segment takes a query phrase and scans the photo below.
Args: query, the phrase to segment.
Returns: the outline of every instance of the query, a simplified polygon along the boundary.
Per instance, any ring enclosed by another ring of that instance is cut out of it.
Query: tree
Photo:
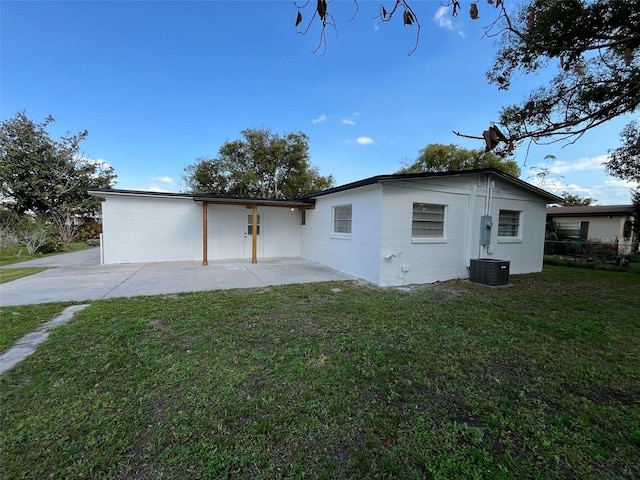
[[[509,154],[518,142],[525,140],[536,143],[575,142],[586,132],[610,120],[634,113],[640,105],[640,27],[640,0],[528,0],[519,7],[508,9],[504,0],[488,0],[487,10],[493,5],[498,16],[485,30],[485,35],[499,39],[493,66],[487,74],[488,81],[507,91],[518,74],[527,75],[545,70],[555,70],[552,80],[532,91],[521,104],[501,108],[500,119],[479,135],[454,134],[485,141],[487,149]],[[628,178],[627,171],[637,172],[638,124],[623,129],[624,144],[632,148],[617,149],[608,165],[610,173]],[[401,15],[402,24],[416,27],[416,49],[420,34],[418,16],[407,0],[395,0],[388,9],[382,5],[378,19],[383,23]],[[304,33],[308,31],[313,22],[321,23],[321,44],[326,44],[324,35],[327,26],[336,26],[326,0],[319,0]],[[469,1],[469,16],[475,20],[479,18],[478,1]],[[302,24],[302,13],[313,3],[294,4],[298,10],[296,25]],[[452,15],[456,16],[462,7],[459,0],[448,0]]]
[[[500,157],[491,152],[486,152],[482,149],[476,150],[470,150],[459,147],[453,144],[448,145],[438,144],[429,144],[424,149],[420,150],[418,158],[411,164],[406,166],[396,173],[404,173],[441,172],[488,168],[496,168],[516,177],[520,176],[520,169],[518,165],[514,160],[506,159]]]
[[[87,190],[92,187],[104,188],[112,186],[116,178],[113,168],[102,163],[89,160],[79,155],[79,143],[89,135],[87,131],[53,140],[46,131],[47,126],[55,120],[50,115],[41,123],[36,123],[29,119],[24,112],[18,112],[14,118],[4,121],[0,126],[0,193],[7,207],[22,215],[27,211],[44,218],[67,218],[73,215],[96,213],[100,201],[88,195]]]
[[[562,206],[590,206],[598,200],[590,197],[582,197],[578,195],[573,195],[566,191],[564,191],[561,196],[563,199]]]
[[[241,131],[242,139],[226,142],[220,147],[217,158],[199,158],[195,164],[188,165],[185,169],[183,178],[190,193],[203,193],[229,196],[269,198],[295,198],[333,186],[334,181],[332,176],[321,176],[316,167],[311,165],[308,150],[308,137],[303,133],[289,133],[281,136],[273,133],[268,129],[246,129]]]
[[[623,144],[612,151],[610,150],[610,159],[606,165],[606,169],[609,174],[624,179],[635,181],[640,183],[640,124],[636,121],[631,121],[623,130],[621,134]]]

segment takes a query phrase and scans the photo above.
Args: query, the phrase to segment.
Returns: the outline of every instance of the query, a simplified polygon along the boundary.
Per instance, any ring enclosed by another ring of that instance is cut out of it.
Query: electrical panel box
[[[491,244],[491,233],[493,225],[492,216],[486,215],[481,217],[480,245],[485,246]]]

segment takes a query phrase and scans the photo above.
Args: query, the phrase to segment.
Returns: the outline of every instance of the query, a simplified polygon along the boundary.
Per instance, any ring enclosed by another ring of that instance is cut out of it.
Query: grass
[[[69,251],[48,253],[46,254],[36,253],[32,255],[28,253],[27,248],[21,245],[14,245],[10,247],[0,249],[0,266],[3,266],[40,258],[56,255],[63,253],[67,253],[92,248],[87,244],[83,242],[77,242],[72,244],[71,243]]]
[[[5,283],[27,276],[35,274],[48,269],[48,267],[26,267],[24,268],[20,268],[0,269],[0,284]]]
[[[55,332],[37,353],[0,378],[0,478],[474,478],[638,478],[640,474],[640,274],[549,267],[541,274],[512,276],[512,288],[490,288],[462,281],[444,282],[404,291],[344,282],[97,301]]]
[[[50,303],[48,304],[4,307],[0,307],[0,353],[11,346],[15,341],[44,323],[50,320],[64,309],[69,303]]]

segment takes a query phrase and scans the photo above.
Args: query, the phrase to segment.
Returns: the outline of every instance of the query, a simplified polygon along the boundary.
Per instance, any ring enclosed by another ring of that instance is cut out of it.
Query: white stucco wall
[[[105,264],[180,261],[202,261],[202,203],[193,201],[191,197],[171,197],[117,194],[105,194],[102,204],[103,226],[103,248]],[[208,260],[252,258],[252,239],[248,232],[248,217],[253,213],[243,205],[230,205],[208,204]],[[271,207],[257,207],[260,218],[260,232],[257,245],[258,258],[279,257],[300,257],[300,212],[289,208]]]
[[[380,245],[382,185],[371,185],[342,192],[317,197],[315,209],[306,211],[306,226],[301,227],[301,256],[343,272],[379,284]],[[352,204],[352,233],[348,235],[333,234],[332,209],[336,205]]]
[[[104,264],[198,260],[202,258],[202,217],[200,205],[188,198],[129,195],[107,195],[102,204]]]
[[[396,285],[426,283],[456,278],[466,278],[468,261],[469,201],[471,193],[467,182],[443,178],[438,179],[391,182],[384,185],[384,198],[382,206],[382,239],[379,259],[381,272],[380,285]],[[441,205],[445,205],[445,215],[444,238],[430,239],[412,239],[413,202]]]
[[[484,247],[481,258],[492,258],[510,261],[510,274],[521,274],[542,271],[543,261],[546,215],[546,205],[545,200],[528,192],[507,183],[495,181],[491,194],[491,208],[490,213],[494,224],[491,234],[491,248]],[[521,212],[518,238],[505,238],[498,235],[499,214],[501,209]]]

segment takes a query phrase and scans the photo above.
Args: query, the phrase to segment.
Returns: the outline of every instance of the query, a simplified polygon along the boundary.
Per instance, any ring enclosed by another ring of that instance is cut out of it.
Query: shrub
[[[102,226],[100,223],[92,221],[88,221],[80,226],[80,230],[78,235],[78,239],[89,244],[89,240],[99,240],[100,235],[102,232]]]

